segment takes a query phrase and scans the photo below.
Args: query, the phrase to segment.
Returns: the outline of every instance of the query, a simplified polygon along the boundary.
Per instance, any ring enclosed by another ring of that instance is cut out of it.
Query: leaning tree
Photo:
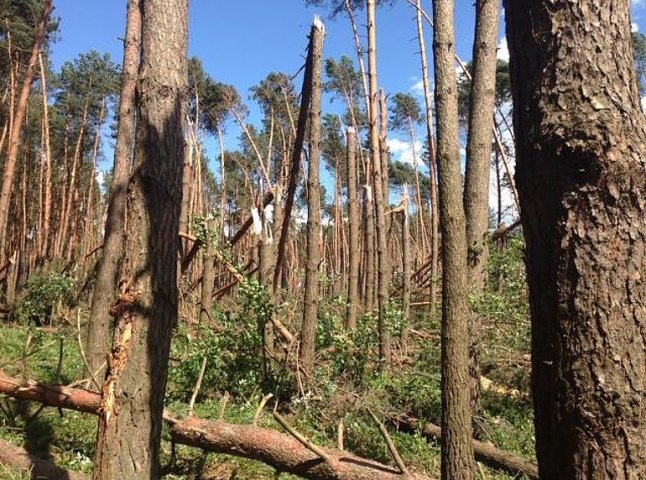
[[[631,40],[630,0],[560,0],[549,2],[538,0],[506,1],[506,8],[517,147],[517,182],[521,196],[522,221],[527,245],[527,261],[532,321],[532,383],[535,414],[537,456],[541,479],[637,479],[646,477],[646,417],[644,413],[646,350],[646,123],[640,105]]]

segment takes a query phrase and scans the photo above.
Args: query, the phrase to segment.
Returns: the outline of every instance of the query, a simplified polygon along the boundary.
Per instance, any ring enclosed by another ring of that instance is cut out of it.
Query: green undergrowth
[[[260,415],[258,425],[282,431],[270,413],[275,408],[300,432],[321,446],[336,447],[339,422],[343,420],[345,448],[352,453],[394,465],[384,439],[368,412],[368,408],[381,419],[410,470],[439,476],[439,445],[397,423],[397,415],[407,415],[439,424],[441,412],[438,314],[430,315],[421,307],[405,322],[395,298],[388,309],[387,320],[394,342],[394,367],[383,374],[378,361],[377,319],[373,314],[362,317],[354,334],[346,332],[342,326],[346,303],[341,296],[321,304],[317,344],[317,363],[311,378],[295,375],[293,369],[274,361],[267,376],[262,374],[262,345],[259,327],[269,315],[276,315],[292,331],[297,331],[300,304],[296,299],[283,299],[275,309],[269,309],[266,294],[257,283],[252,282],[213,308],[211,323],[199,327],[181,321],[173,338],[166,406],[177,418],[185,415],[204,357],[208,364],[194,410],[196,416],[216,420],[222,415],[228,423],[251,424],[264,394],[274,395]],[[484,416],[477,419],[482,440],[532,460],[533,456],[533,431],[531,403],[527,395],[529,334],[527,304],[522,265],[522,241],[512,237],[502,251],[493,250],[489,263],[489,290],[479,298],[472,298],[472,307],[482,315],[484,331],[482,361],[484,375],[506,389],[518,389],[517,397],[489,391],[483,393]],[[66,468],[90,472],[96,433],[96,419],[89,415],[57,410],[0,397],[0,436]],[[15,321],[0,325],[0,368],[6,374],[52,383],[70,384],[80,380],[84,369],[75,326],[62,321],[47,328],[33,326],[33,322]],[[206,454],[194,448],[176,446],[173,453],[168,432],[164,431],[161,456],[166,479],[294,479],[258,462],[217,454]],[[506,475],[479,465],[477,475],[481,479],[510,479]],[[21,474],[0,468],[0,479],[22,479]],[[81,309],[82,321],[87,314],[87,304]],[[231,398],[222,409],[225,393]]]

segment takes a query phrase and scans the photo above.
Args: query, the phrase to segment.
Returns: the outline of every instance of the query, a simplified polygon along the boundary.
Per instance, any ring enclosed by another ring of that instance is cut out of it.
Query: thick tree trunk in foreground
[[[260,461],[272,466],[280,472],[292,473],[306,479],[321,480],[399,480],[403,478],[400,472],[395,468],[336,449],[321,448],[330,461],[324,461],[292,436],[275,430],[248,425],[236,425],[218,421],[214,422],[193,417],[178,421],[167,413],[164,418],[170,426],[170,434],[176,443],[200,448],[210,452],[222,453]],[[0,392],[15,398],[40,402],[46,405],[71,409],[87,413],[97,414],[100,408],[101,399],[99,394],[85,390],[23,382],[0,374]],[[430,480],[428,476],[414,474],[406,478],[412,480]]]
[[[319,266],[321,259],[320,239],[321,216],[319,174],[320,162],[320,147],[321,129],[320,124],[322,85],[322,60],[323,38],[325,34],[325,27],[317,17],[312,26],[310,34],[310,48],[312,52],[312,93],[309,114],[309,144],[307,189],[308,202],[307,235],[306,255],[307,259],[304,292],[304,306],[301,330],[301,341],[299,355],[301,365],[306,374],[311,374],[314,364],[316,341],[316,332],[318,321],[319,289]]]
[[[4,257],[4,251],[6,246],[8,219],[11,195],[14,184],[18,152],[21,142],[22,128],[26,114],[27,106],[35,73],[35,68],[38,57],[46,36],[47,28],[52,10],[52,0],[45,0],[42,16],[36,28],[35,39],[24,74],[23,82],[13,118],[13,124],[8,137],[8,148],[4,166],[2,185],[0,191],[0,262]]]
[[[475,296],[484,294],[486,278],[486,265],[489,253],[487,239],[489,220],[489,177],[494,121],[499,5],[499,0],[477,0],[476,5],[476,18],[475,37],[473,49],[473,72],[471,86],[464,195],[470,290]],[[473,311],[470,316],[469,336],[471,340],[469,356],[470,365],[472,414],[480,416],[482,408],[480,396],[480,317]]]
[[[113,309],[116,320],[114,341],[102,394],[94,474],[95,480],[132,479],[159,479],[159,453],[162,415],[171,335],[177,320],[177,253],[179,245],[179,219],[182,196],[183,125],[187,90],[187,0],[146,0],[143,5],[142,54],[137,90],[138,106],[138,121],[134,168],[128,185],[127,214],[128,233],[125,238],[125,253],[117,302]]]
[[[353,127],[347,129],[347,157],[348,179],[348,230],[349,244],[348,248],[349,264],[348,285],[346,318],[345,325],[347,329],[352,329],[356,328],[357,318],[359,303],[359,262],[360,258],[359,239],[359,206],[357,172],[357,133]]]
[[[644,411],[646,368],[646,204],[646,121],[641,109],[634,69],[629,0],[558,0],[546,8],[543,1],[529,0],[524,2],[506,1],[506,8],[514,103],[514,121],[517,143],[517,182],[521,199],[522,222],[527,245],[527,262],[532,320],[532,383],[535,414],[537,456],[541,479],[591,479],[636,480],[646,477],[646,418]]]
[[[141,44],[141,21],[140,0],[129,0],[127,6],[127,17],[124,47],[123,72],[119,108],[119,119],[115,151],[113,174],[110,189],[105,228],[105,234],[92,299],[86,343],[86,353],[89,365],[93,372],[98,372],[97,378],[103,378],[105,370],[104,363],[109,350],[110,326],[111,320],[110,309],[114,301],[120,263],[123,257],[123,238],[125,226],[127,187],[135,135],[135,96]]]
[[[474,478],[474,462],[471,442],[472,434],[469,383],[469,352],[467,286],[467,253],[465,223],[462,195],[458,131],[457,88],[455,67],[454,2],[450,0],[434,0],[433,4],[436,101],[437,129],[437,153],[442,241],[442,265],[443,269],[441,349],[442,403],[442,429],[444,433],[442,440],[442,480],[470,480]]]

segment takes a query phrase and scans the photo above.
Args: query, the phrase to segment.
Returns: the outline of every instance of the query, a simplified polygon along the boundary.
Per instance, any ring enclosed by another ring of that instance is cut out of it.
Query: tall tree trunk
[[[307,189],[308,207],[307,227],[306,266],[304,293],[304,309],[301,330],[301,341],[299,357],[302,368],[307,374],[311,373],[314,365],[316,338],[316,329],[318,321],[319,289],[319,282],[318,277],[321,258],[320,244],[321,226],[320,186],[319,182],[321,126],[320,122],[322,85],[321,81],[322,73],[322,59],[323,39],[325,32],[323,25],[317,17],[314,22],[310,33],[312,56],[312,93],[309,114],[309,153]]]
[[[375,267],[376,259],[374,245],[374,212],[372,187],[370,184],[370,162],[367,162],[366,183],[364,186],[364,195],[363,210],[365,226],[364,228],[365,234],[364,238],[365,246],[364,291],[364,310],[371,313],[374,308],[374,289]]]
[[[127,232],[124,243],[125,253],[119,290],[119,298],[113,309],[116,319],[114,342],[102,395],[93,478],[97,480],[136,479],[156,479],[160,478],[159,457],[163,404],[166,383],[171,335],[177,321],[178,298],[177,277],[177,253],[179,245],[179,219],[182,197],[182,168],[184,144],[183,134],[188,89],[187,68],[188,0],[146,0],[142,5],[142,46],[137,97],[139,102],[134,167],[128,186],[127,203]]]
[[[206,244],[203,253],[204,260],[203,265],[202,285],[201,294],[199,322],[203,325],[208,325],[211,318],[211,312],[214,283],[215,281],[215,259],[213,254],[216,240],[214,233],[217,223],[214,218],[210,218],[207,222],[207,233]]]
[[[403,214],[402,227],[402,307],[404,318],[408,324],[410,322],[411,284],[411,248],[409,206],[409,198],[407,188],[403,194],[402,203]]]
[[[377,296],[379,327],[379,357],[384,369],[389,368],[391,360],[391,343],[390,334],[386,319],[386,311],[389,299],[389,263],[387,247],[387,230],[385,213],[383,179],[378,121],[378,85],[377,78],[376,43],[375,0],[367,0],[368,57],[370,106],[369,113],[369,130],[374,196],[375,220],[377,255]]]
[[[23,81],[9,134],[7,155],[5,160],[2,184],[0,191],[0,261],[4,258],[8,227],[8,219],[12,188],[14,183],[16,166],[21,139],[22,129],[26,113],[28,101],[35,73],[35,66],[47,32],[47,28],[52,10],[52,0],[45,0],[41,18],[36,28],[35,39],[25,71]]]
[[[351,126],[347,131],[348,204],[349,245],[348,250],[349,260],[348,289],[347,300],[348,304],[346,312],[346,328],[351,330],[356,328],[359,299],[358,290],[359,282],[359,260],[360,256],[359,241],[359,206],[357,178],[357,131]]]
[[[521,217],[527,245],[527,262],[532,320],[532,386],[535,415],[537,457],[541,479],[637,479],[646,477],[646,417],[644,413],[646,366],[646,279],[646,216],[644,204],[646,193],[646,121],[640,105],[631,39],[630,0],[561,0],[548,9],[541,0],[521,2],[506,1],[507,33],[511,56],[511,76],[514,105],[514,121],[517,143],[517,180],[521,201]]]
[[[437,186],[436,163],[436,153],[433,131],[432,95],[429,80],[425,38],[422,19],[423,13],[421,0],[417,0],[415,5],[416,11],[417,33],[420,52],[421,65],[425,104],[425,113],[426,119],[430,186],[431,208],[431,234],[430,277],[429,281],[430,287],[430,302],[429,309],[432,314],[435,309],[435,302],[437,286],[436,280],[438,273],[439,245],[439,208]]]
[[[123,236],[125,231],[127,188],[135,136],[135,96],[138,73],[141,42],[141,0],[128,0],[126,29],[124,45],[123,74],[119,107],[118,126],[114,160],[113,175],[111,180],[103,244],[92,300],[86,342],[86,353],[89,365],[94,371],[98,371],[103,378],[104,363],[110,344],[110,309],[114,301],[120,264],[123,257]]]
[[[44,259],[48,258],[49,249],[51,217],[52,189],[52,174],[50,138],[50,130],[48,110],[48,98],[46,76],[42,54],[39,54],[39,60],[41,84],[43,103],[44,148],[45,170],[44,180],[45,184],[44,189],[44,204],[43,221],[41,233],[42,237],[40,256]]]
[[[476,0],[476,21],[473,51],[473,78],[471,83],[470,104],[466,153],[466,165],[464,195],[470,290],[472,294],[478,296],[484,293],[486,277],[486,265],[489,254],[487,236],[489,221],[489,194],[490,164],[492,148],[492,134],[494,122],[499,4],[499,0]],[[481,323],[478,314],[472,312],[470,316],[470,328],[469,337],[471,341],[469,356],[471,381],[471,405],[473,415],[480,415],[482,409],[480,395],[480,337]]]
[[[437,131],[437,152],[442,240],[442,263],[443,267],[441,349],[442,403],[442,426],[443,435],[441,453],[442,480],[470,480],[474,478],[474,460],[472,446],[472,424],[470,404],[468,317],[469,312],[468,303],[466,230],[463,204],[459,146],[456,73],[454,64],[455,46],[454,17],[454,0],[433,0],[433,16],[435,20],[434,39]]]

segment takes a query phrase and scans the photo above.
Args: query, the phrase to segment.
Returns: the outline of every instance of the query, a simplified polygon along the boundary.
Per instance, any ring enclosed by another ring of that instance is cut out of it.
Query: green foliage
[[[178,363],[172,365],[169,374],[172,386],[171,398],[187,399],[195,385],[203,359],[207,358],[208,364],[202,385],[202,394],[207,395],[227,391],[237,396],[248,397],[254,394],[263,384],[263,361],[261,328],[271,316],[273,311],[267,292],[256,280],[250,279],[238,286],[238,299],[241,310],[236,313],[220,310],[216,304],[212,313],[216,329],[211,325],[201,325],[197,331],[191,331],[182,325],[172,344],[172,358],[179,359]]]
[[[421,107],[416,97],[406,93],[397,93],[391,98],[390,107],[390,115],[389,119],[390,127],[396,130],[404,131],[408,132],[408,130],[421,122],[422,116]]]
[[[18,323],[25,325],[32,322],[41,325],[54,323],[53,315],[58,303],[69,307],[73,305],[74,299],[74,281],[72,277],[56,269],[52,269],[39,274],[32,275],[25,286],[25,292],[18,301],[12,313],[12,318]]]
[[[639,89],[640,96],[646,95],[646,35],[639,32],[633,32],[632,35],[634,50],[636,70]]]

